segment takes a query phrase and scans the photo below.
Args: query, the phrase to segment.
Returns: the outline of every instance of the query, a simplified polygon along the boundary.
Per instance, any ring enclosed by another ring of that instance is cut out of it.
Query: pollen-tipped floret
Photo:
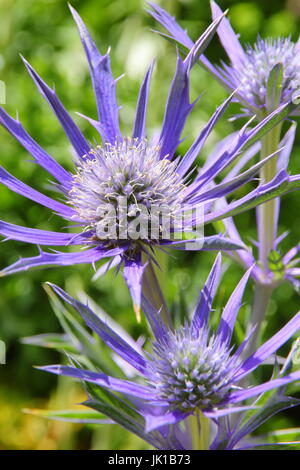
[[[300,87],[300,59],[295,49],[296,45],[288,38],[280,38],[278,39],[259,39],[253,47],[248,46],[246,50],[242,66],[234,67],[233,70],[239,89],[239,93],[247,100],[258,106],[265,106],[267,99],[267,84],[270,72],[276,64],[282,64],[283,69],[281,102],[285,102],[290,98],[292,93],[297,92]]]
[[[153,383],[159,396],[170,404],[170,409],[181,409],[185,411],[191,411],[196,408],[209,408],[222,401],[230,391],[232,374],[232,361],[230,361],[230,349],[219,342],[214,335],[210,337],[208,329],[202,330],[200,335],[195,333],[188,324],[174,332],[169,331],[167,341],[159,341],[154,344],[154,377]]]

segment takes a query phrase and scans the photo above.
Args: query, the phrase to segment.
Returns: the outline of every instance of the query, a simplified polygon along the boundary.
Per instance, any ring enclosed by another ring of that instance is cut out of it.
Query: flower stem
[[[259,258],[265,272],[268,273],[268,258],[270,251],[274,248],[274,244],[277,234],[277,224],[276,207],[278,203],[277,199],[272,199],[258,207],[258,227],[259,249]],[[278,149],[280,138],[281,124],[278,124],[262,138],[261,155],[261,160],[273,153]],[[277,157],[274,157],[262,167],[260,175],[262,182],[266,183],[272,180],[276,176],[277,170]]]
[[[189,421],[190,431],[192,443],[192,450],[208,450],[210,442],[210,420],[204,416],[202,412],[199,410],[194,414],[189,417]]]
[[[260,334],[261,326],[265,316],[268,307],[269,301],[273,288],[271,283],[269,267],[269,255],[271,250],[274,249],[277,236],[277,222],[278,216],[277,211],[278,199],[273,199],[257,207],[257,214],[258,235],[259,245],[259,259],[265,278],[265,282],[257,282],[255,289],[253,306],[251,318],[248,328],[249,330],[256,325],[256,329],[245,351],[248,355],[252,354],[256,349]],[[278,124],[262,138],[261,147],[261,160],[273,153],[278,149],[282,124]],[[270,181],[276,176],[277,170],[277,157],[275,156],[264,165],[261,170],[260,177],[262,182],[266,183]]]

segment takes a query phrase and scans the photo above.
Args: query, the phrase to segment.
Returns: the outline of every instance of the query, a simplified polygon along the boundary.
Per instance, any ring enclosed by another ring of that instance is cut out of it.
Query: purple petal
[[[206,202],[223,197],[229,194],[237,189],[241,186],[252,180],[255,175],[260,169],[268,161],[276,155],[277,155],[278,151],[277,151],[260,161],[244,172],[235,177],[216,185],[211,189],[205,191],[205,187],[201,193],[200,189],[203,183],[195,183],[195,186],[191,185],[187,192],[195,193],[197,194],[189,199],[189,203],[197,205],[202,202]]]
[[[179,44],[183,45],[186,49],[191,49],[194,45],[193,41],[189,37],[187,33],[177,24],[176,20],[160,7],[152,2],[148,2],[154,11],[147,10],[150,15],[164,27]],[[222,83],[225,82],[223,77],[218,71],[207,59],[203,54],[200,58],[200,60],[204,66],[216,79]],[[226,84],[228,89],[230,86],[227,81]]]
[[[150,84],[151,77],[153,71],[154,63],[152,63],[147,72],[144,79],[140,89],[138,100],[135,117],[135,119],[132,136],[139,139],[146,137],[145,128],[148,99]]]
[[[146,423],[146,432],[150,432],[159,428],[163,426],[174,424],[184,419],[189,416],[190,413],[185,413],[178,410],[173,410],[175,411],[168,412],[158,416],[149,413],[149,414],[143,413]]]
[[[168,156],[169,160],[172,158],[180,142],[180,136],[186,120],[193,106],[189,101],[189,79],[190,61],[186,62],[182,60],[178,53],[176,71],[172,82],[167,102],[164,119],[160,140],[160,154],[162,159]]]
[[[99,121],[99,131],[104,142],[108,142],[114,145],[117,139],[121,137],[119,128],[118,107],[116,99],[116,83],[113,78],[110,66],[109,54],[102,56],[99,52],[84,23],[74,8],[70,4],[69,6],[72,14],[78,28],[81,39],[89,64],[92,81],[97,105]]]
[[[213,299],[218,286],[220,280],[221,268],[221,254],[219,253],[216,258],[216,259],[205,284],[202,290],[201,290],[199,299],[193,317],[192,322],[192,326],[193,330],[200,333],[201,329],[207,325],[212,306]]]
[[[223,46],[232,64],[238,68],[241,67],[245,58],[245,53],[238,39],[238,37],[233,30],[228,19],[224,18],[220,25],[218,29],[218,35]],[[214,20],[215,19],[220,16],[223,12],[215,2],[211,1],[212,16]]]
[[[207,418],[212,419],[220,418],[226,416],[227,416],[233,413],[243,412],[251,409],[255,409],[257,407],[253,406],[243,406],[239,407],[230,407],[222,409],[210,410],[207,411],[203,410],[203,413]]]
[[[100,277],[103,275],[104,275],[111,269],[121,264],[122,263],[122,259],[118,254],[117,256],[105,263],[99,268],[93,277],[92,280],[95,281]]]
[[[109,390],[118,392],[123,393],[127,395],[132,395],[145,400],[150,400],[153,394],[153,390],[148,387],[136,384],[130,381],[117,379],[106,375],[106,374],[98,372],[98,373],[87,370],[79,369],[67,366],[57,365],[49,365],[51,366],[39,367],[37,368],[57,375],[62,375],[72,377],[81,380],[89,382],[94,383],[102,387],[108,388]]]
[[[222,155],[206,169],[203,173],[198,175],[195,181],[203,185],[207,184],[211,181],[240,155],[240,152],[246,150],[251,146],[271,128],[278,123],[290,113],[292,112],[296,105],[289,103],[283,105],[270,114],[264,119],[257,124],[254,128],[247,130],[248,127],[253,118],[241,129],[236,138],[229,148],[225,149]]]
[[[232,240],[221,235],[214,235],[200,238],[196,238],[188,240],[174,241],[170,240],[162,242],[161,241],[161,245],[166,246],[172,249],[187,251],[230,251],[234,250],[245,249],[245,246],[238,240]]]
[[[40,253],[37,257],[22,258],[0,272],[0,276],[10,275],[16,272],[24,271],[35,267],[56,265],[61,266],[67,266],[84,263],[94,263],[103,258],[117,255],[123,252],[123,249],[117,248],[111,250],[107,250],[100,247],[96,247],[88,250],[84,250],[80,252],[68,253],[57,252],[51,253],[40,251]]]
[[[215,160],[198,175],[196,179],[194,184],[198,183],[200,187],[210,182],[222,171],[230,164],[239,156],[241,151],[245,145],[250,136],[252,131],[247,132],[247,128],[250,123],[246,123],[237,135],[233,140],[229,141],[228,145],[218,157],[219,158]]]
[[[147,3],[152,7],[154,11],[148,10],[148,13],[168,30],[176,40],[182,44],[190,50],[193,46],[194,42],[190,39],[185,30],[182,29],[177,23],[174,17],[172,17],[164,10],[160,7],[154,3],[148,1]]]
[[[237,137],[239,131],[235,131],[230,134],[226,135],[227,136],[222,139],[218,141],[213,148],[213,149],[206,158],[201,169],[203,170],[205,169],[218,159],[222,154],[224,150],[224,148],[230,148],[235,141]]]
[[[24,129],[19,121],[12,118],[5,112],[3,108],[0,108],[0,122],[20,143],[33,157],[35,162],[45,169],[49,173],[57,179],[65,188],[70,189],[72,184],[72,175],[62,167],[35,142]]]
[[[167,330],[165,325],[160,316],[160,314],[153,306],[145,296],[143,294],[142,299],[142,309],[146,316],[148,322],[156,339],[162,340],[167,337]]]
[[[252,371],[258,367],[263,361],[269,357],[283,345],[286,341],[290,339],[293,335],[300,327],[300,312],[298,312],[286,325],[269,340],[265,343],[253,354],[244,361],[241,365],[237,374],[235,374],[234,380],[236,381],[247,375]]]
[[[147,264],[142,264],[141,254],[140,253],[133,259],[125,258],[123,272],[123,276],[126,282],[132,298],[134,304],[134,308],[137,318],[140,319],[140,310],[142,290],[142,282],[143,274]]]
[[[205,224],[211,223],[241,213],[267,201],[279,195],[285,194],[299,187],[299,181],[293,180],[291,176],[290,178],[284,170],[275,176],[275,178],[269,183],[260,185],[255,189],[242,198],[229,204],[227,207],[217,210],[205,216]]]
[[[295,123],[292,123],[292,124],[280,143],[279,147],[283,147],[282,148],[278,157],[277,164],[277,170],[279,171],[283,169],[285,170],[287,169],[291,153],[291,152],[293,148],[295,138],[296,128],[297,127]]]
[[[74,219],[74,215],[77,213],[70,207],[62,203],[56,201],[35,190],[29,186],[19,180],[9,173],[4,168],[0,166],[0,182],[7,187],[13,191],[29,199],[57,212],[59,215],[64,217],[68,219]]]
[[[297,244],[297,245],[290,250],[288,252],[283,258],[282,260],[284,265],[286,265],[299,253],[300,249],[300,243]]]
[[[93,312],[89,307],[71,297],[63,290],[54,284],[48,283],[59,296],[78,311],[86,323],[107,345],[121,357],[143,374],[147,374],[146,367],[147,369],[147,364],[143,357],[135,350],[121,337],[114,331],[96,315]]]
[[[251,274],[252,278],[256,281],[259,281],[261,274],[261,268],[257,265],[255,265],[255,259],[251,251],[247,249],[243,250],[237,250],[230,255],[236,259],[237,257],[239,263],[246,269],[249,269],[252,265],[253,267]],[[222,222],[224,225],[226,232],[230,238],[230,239],[239,241],[242,246],[243,242],[234,222],[233,218],[227,217]],[[216,204],[216,208],[220,208],[229,206],[225,198],[223,198],[218,200]]]
[[[246,336],[242,342],[231,357],[230,362],[229,360],[228,367],[230,367],[232,363],[233,364],[239,361],[240,358],[242,353],[249,342],[249,341],[257,327],[257,325],[254,325],[249,331]]]
[[[39,90],[42,95],[47,101],[53,110],[61,124],[66,134],[74,148],[78,156],[82,157],[90,152],[90,147],[81,132],[76,125],[66,110],[57,96],[54,90],[48,87],[47,85],[35,71],[29,63],[22,56],[22,59],[29,73]]]
[[[271,380],[260,385],[243,390],[241,390],[231,393],[228,399],[231,403],[239,402],[248,399],[266,392],[275,388],[279,388],[280,387],[288,384],[295,381],[300,380],[300,370],[292,373],[284,377]]]
[[[231,95],[222,105],[218,107],[216,111],[210,119],[209,121],[201,132],[199,136],[190,148],[181,161],[178,167],[177,171],[181,176],[185,175],[192,165],[199,154],[212,130],[218,121],[223,115],[227,109],[232,99],[233,95]]]
[[[260,150],[261,146],[261,142],[257,142],[254,144],[245,152],[243,154],[234,165],[232,169],[228,173],[223,180],[224,182],[229,180],[240,174],[240,172],[243,168],[250,160],[257,155]],[[281,144],[280,147],[282,147]]]
[[[30,228],[8,223],[0,220],[0,234],[8,239],[16,240],[39,245],[57,246],[78,245],[93,243],[88,239],[92,236],[89,232],[79,234],[73,233],[62,233],[43,230]]]
[[[223,311],[219,326],[217,332],[217,337],[220,342],[221,343],[229,347],[232,336],[235,323],[237,315],[240,309],[245,288],[251,273],[252,268],[250,268],[245,274],[242,278],[232,294],[229,299]]]

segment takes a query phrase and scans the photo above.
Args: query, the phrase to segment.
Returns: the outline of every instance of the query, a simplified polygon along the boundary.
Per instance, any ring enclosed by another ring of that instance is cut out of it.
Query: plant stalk
[[[191,436],[192,444],[192,450],[209,450],[210,438],[210,420],[204,416],[200,410],[198,410],[188,418]]]
[[[277,221],[276,208],[279,201],[275,198],[258,207],[258,227],[259,249],[259,258],[265,272],[268,273],[268,258],[270,251],[274,248],[274,244],[277,236]],[[262,160],[277,150],[279,145],[281,128],[281,124],[278,124],[262,138],[261,159]],[[260,175],[261,180],[264,184],[270,181],[276,176],[277,170],[277,155],[270,160],[261,168]]]
[[[270,279],[269,260],[269,253],[274,249],[277,236],[277,223],[278,213],[277,215],[279,201],[275,198],[257,207],[258,242],[259,240],[259,260],[265,276],[265,282],[261,283],[256,283],[252,313],[250,323],[248,326],[248,332],[253,326],[257,326],[248,345],[245,352],[249,355],[255,352],[260,334],[261,326],[265,316],[273,289]],[[282,124],[278,124],[262,138],[261,147],[261,160],[273,153],[278,149]],[[260,178],[262,183],[266,183],[272,180],[276,176],[277,170],[277,156],[275,156],[262,167],[260,173]]]

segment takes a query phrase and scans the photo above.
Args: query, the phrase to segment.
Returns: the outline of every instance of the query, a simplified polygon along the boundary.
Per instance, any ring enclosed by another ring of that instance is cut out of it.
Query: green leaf
[[[269,433],[268,432],[267,436],[278,438],[277,437],[281,439],[285,437],[291,439],[292,437],[300,439],[300,429],[299,427],[297,428],[290,428],[277,430]]]
[[[285,271],[285,267],[283,263],[282,258],[279,252],[275,250],[271,250],[268,256],[268,266],[271,272],[272,272],[278,276],[281,277],[283,276]]]
[[[109,366],[108,363],[115,365],[111,360],[111,357],[107,350],[104,349],[100,342],[98,337],[94,337],[88,333],[84,326],[76,319],[74,314],[72,314],[67,310],[62,302],[49,286],[45,283],[44,287],[48,295],[52,307],[62,327],[67,334],[73,344],[74,347],[79,355],[84,356],[93,363],[96,367],[100,367],[104,371],[111,374],[115,369]]]
[[[132,418],[127,416],[123,411],[114,407],[107,403],[95,401],[88,401],[84,404],[102,413],[107,416],[109,416],[112,420],[120,425],[128,431],[136,435],[147,442],[156,447],[160,444],[156,436],[158,437],[158,433],[153,432],[145,433],[144,426],[140,424]]]
[[[62,334],[40,334],[42,335],[37,335],[29,337],[22,338],[21,342],[25,344],[44,347],[52,349],[55,349],[59,351],[64,351],[69,353],[76,354],[77,352],[76,348],[71,344],[66,335]]]
[[[95,384],[88,382],[84,382],[84,385],[88,394],[93,398],[93,401],[107,403],[114,407],[114,408],[122,410],[127,416],[132,418],[135,420],[142,422],[142,419],[138,413],[130,405],[126,403],[124,399],[119,398],[118,396],[111,392]]]
[[[228,12],[228,10],[227,9],[224,13],[214,20],[200,37],[196,43],[195,44],[195,49],[193,52],[189,51],[188,50],[187,59],[191,53],[192,55],[191,65],[194,65],[198,60],[208,46],[212,39],[219,25]]]
[[[99,412],[81,409],[79,410],[68,409],[64,410],[53,410],[31,409],[23,409],[23,412],[29,414],[49,419],[72,422],[76,423],[91,424],[105,424],[112,423],[112,421],[107,419],[107,417]]]
[[[238,431],[231,437],[231,442],[237,442],[244,437],[250,434],[259,427],[266,421],[279,412],[292,407],[296,406],[300,404],[300,400],[291,397],[272,395],[263,407],[261,407],[258,411],[254,412],[253,416],[249,419],[246,418],[246,423],[244,417],[244,424],[240,424]],[[260,399],[265,400],[264,394]],[[254,405],[258,405],[257,401]]]
[[[297,440],[296,442],[280,442],[276,444],[269,444],[271,445],[266,444],[256,445],[252,447],[247,447],[246,450],[287,450],[299,450],[300,448],[300,444]]]

